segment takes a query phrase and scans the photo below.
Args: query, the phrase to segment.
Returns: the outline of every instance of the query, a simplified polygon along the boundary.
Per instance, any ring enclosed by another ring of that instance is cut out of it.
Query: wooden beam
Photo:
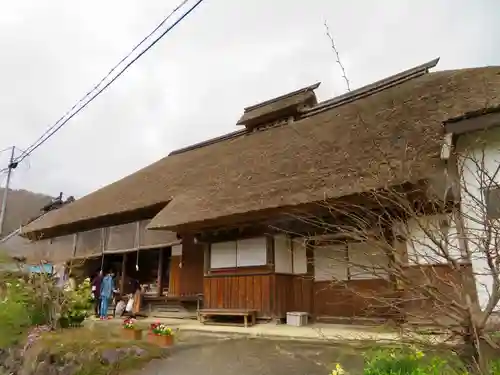
[[[157,282],[158,288],[157,295],[158,297],[162,296],[163,284],[164,261],[164,255],[165,249],[160,247],[159,252],[158,269]]]
[[[203,245],[204,249],[204,275],[206,275],[209,273],[210,267],[210,251],[211,245],[209,244],[205,244]]]
[[[120,294],[123,294],[124,292],[125,285],[126,271],[127,253],[124,253],[122,257],[121,273],[120,288]]]
[[[445,131],[448,133],[452,133],[458,135],[471,132],[490,129],[496,127],[500,126],[500,112],[494,112],[477,116],[470,118],[466,118],[460,121],[449,122],[445,124]]]
[[[274,240],[274,237],[270,235],[267,235],[266,238],[267,266],[271,268],[274,272],[275,268],[275,250],[274,246],[275,244]]]

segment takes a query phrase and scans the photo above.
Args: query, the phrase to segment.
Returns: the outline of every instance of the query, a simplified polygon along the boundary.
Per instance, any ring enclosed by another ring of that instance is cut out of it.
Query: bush
[[[416,348],[400,348],[402,349],[379,350],[369,353],[366,357],[366,361],[363,374],[368,375],[449,375],[461,374],[464,372],[457,372],[457,366],[451,366],[448,361],[436,356],[426,356],[423,351]]]
[[[30,293],[23,278],[13,277],[4,277],[1,283],[1,287],[2,291],[0,301],[0,348],[5,348],[15,343],[20,339],[30,326],[37,324],[43,315],[43,311],[39,311],[33,303]]]
[[[73,290],[67,290],[63,292],[65,302],[61,312],[61,318],[66,319],[70,325],[77,325],[87,318],[89,311],[92,307],[92,300],[91,283],[89,278],[87,278]]]
[[[435,354],[427,354],[415,347],[402,347],[398,348],[388,348],[373,350],[365,354],[365,363],[363,371],[363,375],[467,375],[470,373],[466,371],[456,355],[451,354],[446,357]],[[500,375],[500,361],[497,360],[491,363],[491,375]],[[338,363],[330,375],[349,375]]]

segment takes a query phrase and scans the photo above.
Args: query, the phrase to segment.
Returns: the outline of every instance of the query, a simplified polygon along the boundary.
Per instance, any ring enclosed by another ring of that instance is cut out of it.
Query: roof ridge
[[[287,98],[304,92],[313,91],[319,87],[321,83],[322,82],[317,82],[317,83],[310,85],[276,97],[267,100],[250,106],[244,108],[244,112],[246,113],[248,112],[267,105],[273,103],[277,101],[282,100]]]
[[[179,154],[199,148],[207,146],[223,141],[232,139],[242,135],[248,134],[245,128],[240,130],[234,131],[229,133],[200,142],[172,151],[166,157]]]
[[[430,69],[436,66],[440,59],[439,57],[430,61],[374,82],[357,89],[324,101],[304,112],[303,117],[307,117],[324,111],[336,107],[352,102],[390,88],[428,73]]]
[[[384,90],[399,84],[428,73],[429,69],[436,66],[440,59],[439,57],[433,60],[382,79],[342,95],[332,98],[303,111],[301,118],[308,117],[324,111],[362,98]],[[228,140],[247,134],[251,134],[246,129],[242,129],[187,146],[170,152],[167,156],[172,156],[217,143]],[[248,107],[243,108],[245,113],[261,107],[303,92],[312,91],[319,87],[321,82],[316,83],[288,93]]]

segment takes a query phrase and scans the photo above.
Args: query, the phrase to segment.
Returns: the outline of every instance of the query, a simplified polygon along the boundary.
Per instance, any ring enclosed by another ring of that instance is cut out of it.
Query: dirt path
[[[352,371],[360,368],[362,362],[359,355],[349,348],[342,349],[338,347],[314,345],[287,341],[278,341],[258,339],[239,338],[225,339],[199,339],[193,338],[181,345],[173,351],[169,358],[152,362],[139,372],[144,375],[235,375],[328,375],[334,367],[336,362],[340,362],[347,369]]]

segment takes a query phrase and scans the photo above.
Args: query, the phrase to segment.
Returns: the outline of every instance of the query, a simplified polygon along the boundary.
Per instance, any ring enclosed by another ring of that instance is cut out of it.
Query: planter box
[[[142,331],[137,329],[129,329],[123,328],[122,331],[122,336],[124,339],[131,340],[141,340],[142,338]]]
[[[156,335],[150,332],[148,335],[148,340],[149,342],[162,347],[167,347],[172,346],[174,342],[174,338],[172,335],[168,336]]]

